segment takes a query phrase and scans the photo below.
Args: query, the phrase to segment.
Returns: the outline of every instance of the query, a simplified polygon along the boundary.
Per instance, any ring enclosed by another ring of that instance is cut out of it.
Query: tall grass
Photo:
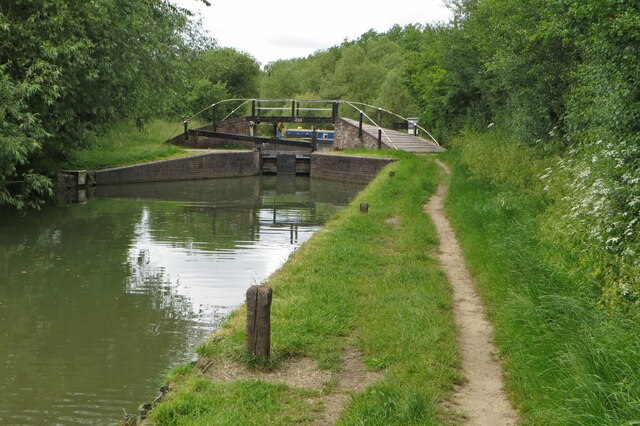
[[[470,134],[457,139],[452,153],[447,155],[453,170],[447,209],[464,249],[467,261],[496,330],[495,338],[506,368],[507,389],[520,410],[523,424],[576,425],[640,425],[640,338],[640,324],[632,317],[606,311],[599,304],[600,288],[586,269],[575,268],[580,253],[544,239],[540,219],[549,205],[534,181],[546,160],[525,149],[513,154],[518,145],[498,133],[485,135]],[[503,158],[501,151],[503,146],[506,151]]]
[[[66,167],[74,169],[84,169],[91,170],[132,164],[166,158],[171,156],[184,155],[184,150],[176,146],[165,143],[167,139],[179,133],[181,128],[178,122],[171,122],[160,119],[154,119],[141,128],[136,127],[132,121],[123,121],[115,125],[104,135],[97,137],[93,143],[87,148],[73,152]]]
[[[237,312],[216,336],[199,348],[200,356],[231,359],[259,368],[276,368],[290,357],[304,356],[316,359],[321,368],[340,371],[342,350],[347,346],[355,346],[364,353],[367,366],[384,374],[382,380],[351,400],[340,419],[339,424],[437,424],[450,422],[450,413],[440,404],[450,398],[454,383],[460,379],[456,369],[459,361],[455,345],[455,332],[451,312],[451,291],[435,259],[437,240],[433,228],[421,208],[435,188],[438,178],[438,169],[430,160],[403,154],[403,161],[389,166],[397,172],[391,177],[384,171],[353,202],[292,256],[288,262],[267,281],[274,289],[272,313],[272,360],[266,365],[257,365],[244,354],[244,312]],[[208,417],[196,415],[199,409],[186,406],[186,399],[206,397],[211,405],[228,407],[216,419],[216,424],[239,424],[234,415],[246,399],[255,398],[257,391],[249,386],[240,394],[231,391],[243,386],[239,383],[202,385],[207,389],[216,388],[216,392],[201,391],[191,384],[202,380],[195,371],[173,379],[178,391],[152,413],[157,424],[181,424],[182,417],[192,419],[184,424],[205,424]],[[313,419],[314,405],[288,403],[292,390],[279,388],[272,395],[280,410],[256,413],[251,424],[290,424],[290,419]],[[369,202],[369,214],[359,213],[359,202]],[[256,382],[256,390],[273,386]],[[179,420],[170,413],[183,412]],[[329,385],[324,392],[333,392]]]

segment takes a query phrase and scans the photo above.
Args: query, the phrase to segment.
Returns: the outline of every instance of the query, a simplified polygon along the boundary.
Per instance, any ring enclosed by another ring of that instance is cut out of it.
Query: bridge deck
[[[400,131],[383,128],[382,143],[388,146],[399,150],[417,153],[442,152],[446,150],[439,145],[432,141],[428,140],[412,135],[399,132]],[[375,138],[378,138],[378,127],[363,123],[362,128],[364,132]],[[359,122],[348,118],[342,118],[355,127],[359,127]]]

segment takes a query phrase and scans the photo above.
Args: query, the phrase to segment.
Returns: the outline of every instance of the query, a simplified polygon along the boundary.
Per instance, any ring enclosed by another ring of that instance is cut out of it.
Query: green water
[[[227,313],[242,303],[247,287],[263,280],[284,262],[292,251],[308,238],[339,208],[345,205],[362,186],[296,177],[262,177],[98,187],[86,204],[62,204],[25,217],[0,216],[0,424],[115,424],[126,413],[135,413],[138,405],[155,397],[164,373],[174,365],[194,358],[194,349]]]

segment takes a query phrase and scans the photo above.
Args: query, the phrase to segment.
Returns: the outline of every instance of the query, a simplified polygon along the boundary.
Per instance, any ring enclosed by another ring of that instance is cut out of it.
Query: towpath
[[[508,426],[517,424],[517,415],[507,398],[503,390],[502,374],[499,363],[496,357],[497,351],[492,342],[493,330],[491,323],[485,317],[483,306],[465,263],[461,248],[444,212],[444,201],[448,188],[448,184],[440,184],[436,193],[425,206],[425,210],[434,223],[440,242],[439,253],[439,261],[453,289],[454,305],[454,317],[457,328],[457,342],[461,357],[462,372],[466,380],[456,391],[455,402],[456,408],[463,412],[467,419],[466,425],[477,426]],[[436,161],[448,176],[451,172],[444,163]]]

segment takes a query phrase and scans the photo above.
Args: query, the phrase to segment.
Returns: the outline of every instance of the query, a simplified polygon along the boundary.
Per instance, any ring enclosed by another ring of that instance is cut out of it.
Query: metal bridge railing
[[[343,101],[347,103],[353,104],[355,109],[355,105],[360,105],[372,109],[379,111],[378,119],[378,123],[381,123],[381,112],[385,113],[402,120],[408,124],[412,125],[419,129],[429,136],[433,142],[440,146],[439,142],[434,138],[428,130],[421,126],[417,123],[410,120],[409,118],[403,117],[391,111],[378,107],[364,103],[348,101]]]
[[[304,118],[299,115],[304,112],[309,112],[313,114],[331,112],[331,117],[313,116],[317,120],[330,120],[335,123],[338,116],[339,105],[344,104],[355,110],[359,117],[359,133],[361,137],[363,121],[366,117],[367,122],[378,128],[378,142],[380,146],[383,136],[393,149],[398,149],[382,126],[382,117],[384,113],[406,122],[408,127],[413,126],[428,135],[435,144],[440,145],[430,132],[415,122],[386,109],[360,102],[339,100],[313,100],[279,99],[239,98],[235,99],[227,99],[213,103],[195,114],[183,120],[185,137],[188,140],[188,123],[194,119],[210,111],[210,120],[215,130],[218,122],[225,121],[240,110],[250,104],[250,114],[248,110],[246,115],[266,119],[284,119],[295,122],[303,122]],[[221,120],[217,120],[217,110],[219,106],[235,103],[239,104]],[[377,113],[376,121],[366,113],[365,109],[372,110]],[[280,112],[285,114],[273,115],[274,112]]]

